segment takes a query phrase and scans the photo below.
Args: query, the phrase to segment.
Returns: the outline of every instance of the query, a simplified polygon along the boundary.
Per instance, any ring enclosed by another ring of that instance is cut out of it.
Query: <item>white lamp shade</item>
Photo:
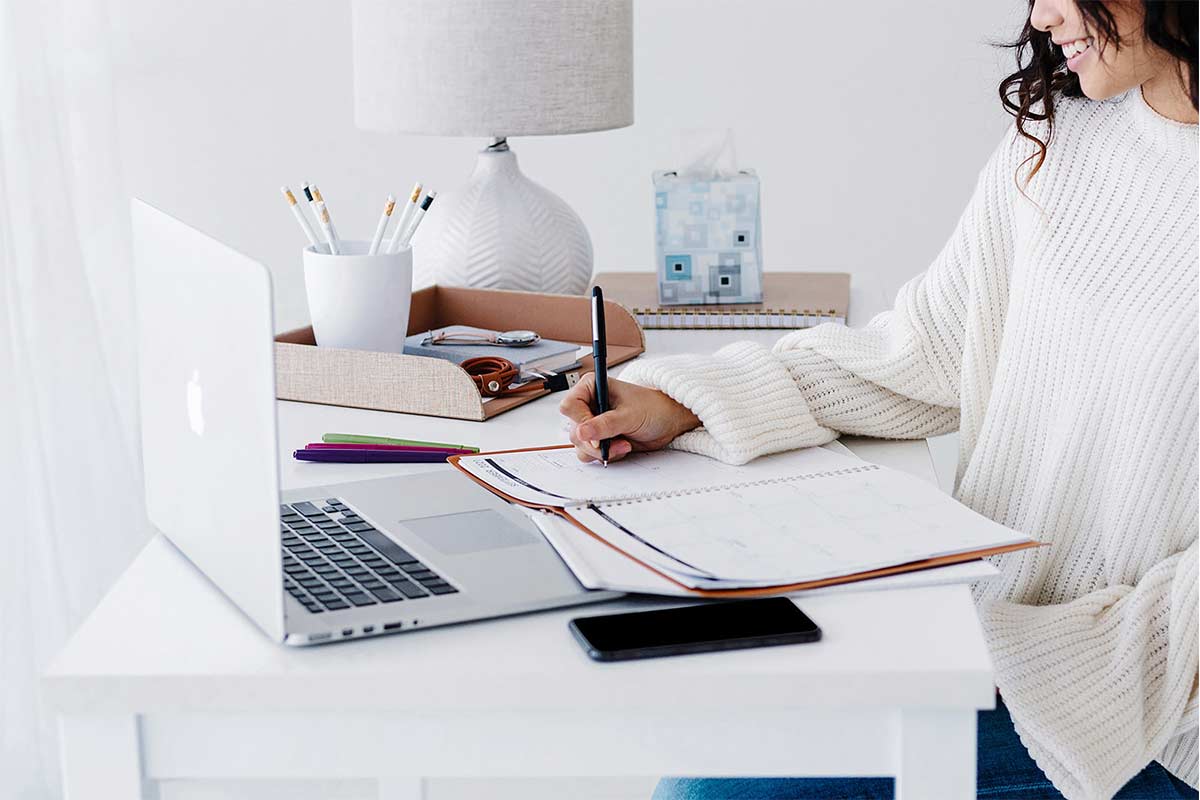
[[[633,123],[632,58],[632,0],[353,0],[353,20],[356,122],[359,128],[436,135],[491,137],[577,133],[623,127]]]

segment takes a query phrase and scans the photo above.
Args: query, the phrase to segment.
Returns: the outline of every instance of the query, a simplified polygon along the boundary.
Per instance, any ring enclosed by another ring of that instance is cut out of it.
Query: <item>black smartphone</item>
[[[600,661],[614,661],[819,641],[821,629],[788,598],[775,597],[762,599],[714,602],[677,608],[575,618],[569,622],[569,629],[591,658]]]

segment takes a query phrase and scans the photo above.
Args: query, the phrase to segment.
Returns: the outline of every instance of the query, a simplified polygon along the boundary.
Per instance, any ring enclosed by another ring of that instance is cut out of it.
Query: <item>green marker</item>
[[[428,447],[467,450],[478,453],[480,448],[468,445],[443,443],[397,438],[352,434],[329,433],[322,435],[322,441],[326,443],[359,444],[372,444],[417,447]]]

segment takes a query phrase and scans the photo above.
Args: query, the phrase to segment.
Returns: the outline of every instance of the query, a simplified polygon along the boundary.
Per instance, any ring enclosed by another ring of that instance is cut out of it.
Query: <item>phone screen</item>
[[[820,638],[820,628],[787,597],[716,602],[679,608],[577,618],[571,622],[572,632],[594,659],[611,660],[815,641]]]

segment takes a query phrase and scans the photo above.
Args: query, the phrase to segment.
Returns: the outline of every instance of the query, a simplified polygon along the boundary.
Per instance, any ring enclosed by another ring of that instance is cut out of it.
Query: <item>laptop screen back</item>
[[[283,640],[284,626],[278,499],[278,474],[270,275],[263,266],[137,199],[132,202],[144,480],[148,517],[203,572],[271,637]]]

